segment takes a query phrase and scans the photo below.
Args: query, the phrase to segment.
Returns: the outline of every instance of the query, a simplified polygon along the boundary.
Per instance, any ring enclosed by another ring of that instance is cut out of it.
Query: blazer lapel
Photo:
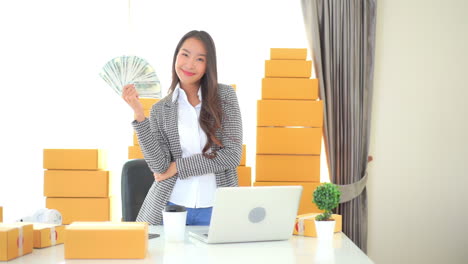
[[[173,102],[170,100],[165,101],[164,122],[164,132],[165,130],[168,138],[170,151],[173,155],[173,160],[177,159],[182,158],[182,150],[181,150],[179,134],[178,129],[178,114],[177,116],[178,105],[177,101]]]

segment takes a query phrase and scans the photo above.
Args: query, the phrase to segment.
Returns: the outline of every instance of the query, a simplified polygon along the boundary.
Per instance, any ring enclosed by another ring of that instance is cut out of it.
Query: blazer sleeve
[[[137,134],[139,143],[143,154],[146,161],[150,169],[155,173],[162,173],[166,172],[169,166],[170,162],[170,154],[169,149],[160,130],[158,124],[162,121],[158,118],[163,114],[158,111],[158,107],[156,105],[151,109],[150,117],[141,122],[133,121],[132,124]]]
[[[196,175],[201,175],[223,171],[230,169],[235,169],[240,163],[242,152],[242,136],[243,136],[241,115],[236,94],[232,87],[220,84],[220,94],[222,107],[224,116],[222,122],[221,141],[223,145],[223,148],[219,149],[215,158],[211,159],[204,157],[203,154],[197,154],[189,157],[177,159],[176,161],[177,173],[179,178],[184,179]]]

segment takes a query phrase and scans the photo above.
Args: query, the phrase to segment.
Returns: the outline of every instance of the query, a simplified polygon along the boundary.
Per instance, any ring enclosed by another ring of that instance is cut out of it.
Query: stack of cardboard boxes
[[[65,259],[96,259],[105,258],[109,259],[124,258],[142,258],[146,257],[147,247],[148,227],[147,223],[130,223],[110,222],[110,198],[109,194],[110,182],[109,171],[105,170],[107,166],[105,151],[98,149],[44,149],[44,195],[47,196],[46,207],[50,209],[57,209],[62,215],[62,222],[69,226],[54,226],[34,223],[34,248],[41,248],[65,242]]]
[[[62,214],[62,224],[69,224],[74,221],[110,221],[110,209],[111,209],[109,192],[110,184],[110,178],[109,171],[105,170],[107,166],[107,162],[105,152],[99,149],[44,149],[43,157],[44,177],[44,196],[46,196],[46,207],[50,209],[56,209]]]
[[[141,149],[139,145],[138,139],[136,134],[134,130],[133,133],[133,146],[129,146],[128,149],[128,159],[144,159]],[[143,106],[144,112],[145,117],[150,117],[151,107],[161,99],[147,98],[141,98],[139,99]]]
[[[318,79],[311,79],[311,61],[306,61],[307,49],[273,49],[271,51],[271,60],[265,60],[265,77],[262,81],[262,99],[257,102],[257,144],[256,167],[256,179],[255,186],[290,185],[303,185],[303,190],[298,214],[321,212],[312,201],[314,189],[320,184],[320,161],[323,115],[323,107],[322,102],[318,100]]]

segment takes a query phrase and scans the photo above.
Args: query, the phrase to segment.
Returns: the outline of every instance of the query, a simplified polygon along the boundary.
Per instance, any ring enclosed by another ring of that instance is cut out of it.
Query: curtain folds
[[[336,211],[343,216],[343,232],[365,252],[367,251],[367,195],[365,187],[367,180],[367,161],[369,147],[374,65],[376,13],[376,0],[301,0],[306,32],[310,47],[316,75],[319,80],[320,92],[320,97],[324,104],[324,134],[325,148],[331,181],[340,186],[342,193],[341,203]]]

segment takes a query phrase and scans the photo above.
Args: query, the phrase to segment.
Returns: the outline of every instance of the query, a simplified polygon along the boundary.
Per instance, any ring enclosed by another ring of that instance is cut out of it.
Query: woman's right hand
[[[135,88],[134,84],[128,84],[123,87],[122,93],[122,97],[133,110],[134,112],[136,121],[141,122],[145,119],[143,107],[139,99],[138,93]]]

